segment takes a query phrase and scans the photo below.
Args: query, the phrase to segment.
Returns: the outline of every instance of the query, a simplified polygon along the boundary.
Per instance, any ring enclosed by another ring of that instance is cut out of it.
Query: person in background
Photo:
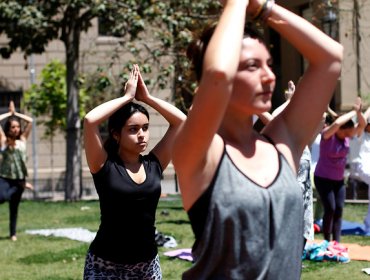
[[[340,74],[343,47],[307,21],[270,0],[226,0],[218,22],[211,25],[190,44],[188,52],[199,86],[186,120],[178,132],[173,148],[173,161],[178,177],[184,208],[188,213],[196,241],[192,251],[195,262],[191,268],[182,275],[184,279],[300,279],[301,268],[303,221],[303,208],[302,193],[297,181],[297,171],[302,153],[314,133],[331,98]],[[309,65],[302,77],[291,100],[283,112],[266,125],[260,134],[253,127],[253,116],[270,110],[276,78],[272,70],[273,61],[267,46],[257,31],[246,24],[246,16],[259,20],[275,30],[306,58]],[[306,110],[308,96],[310,100],[310,110]]]
[[[181,124],[185,119],[185,115],[174,106],[149,94],[148,90],[141,75],[138,65],[134,64],[124,92],[123,96],[104,103],[91,110],[84,118],[84,139],[87,162],[90,170],[99,196],[101,213],[101,223],[96,236],[90,246],[86,259],[84,271],[84,279],[162,279],[161,271],[155,238],[155,214],[161,191],[161,183],[162,173],[171,160],[171,152],[175,134]],[[131,101],[135,100],[143,102],[155,110],[165,118],[169,125],[168,129],[162,138],[148,154],[144,155],[149,142],[149,112],[141,105]],[[104,142],[100,133],[100,126],[108,119],[109,138]]]
[[[364,118],[366,121],[366,125],[364,129],[364,133],[357,137],[358,151],[358,156],[355,163],[354,171],[357,175],[357,178],[368,185],[368,195],[369,203],[367,215],[366,215],[364,220],[365,230],[365,235],[370,236],[370,107],[364,112]]]
[[[313,208],[313,190],[312,188],[310,171],[311,165],[311,155],[309,147],[310,144],[304,148],[302,155],[300,159],[299,166],[297,174],[297,179],[301,188],[303,197],[303,205],[304,213],[303,218],[304,222],[303,241],[305,246],[307,240],[313,240],[314,238]],[[270,115],[267,111],[259,115],[260,118],[265,125],[282,112],[286,107],[289,103],[295,91],[295,85],[293,81],[288,81],[288,89],[284,93],[286,101],[278,107]]]
[[[322,230],[325,240],[330,241],[332,240],[340,242],[341,233],[342,215],[344,206],[345,196],[344,173],[347,160],[347,156],[349,151],[349,140],[356,135],[361,135],[365,126],[365,120],[361,110],[361,100],[359,97],[354,105],[354,110],[339,116],[330,124],[326,125],[321,132],[320,153],[319,159],[314,174],[314,182],[324,209]],[[357,124],[351,119],[357,116]]]
[[[24,188],[33,189],[33,186],[26,181],[27,174],[26,159],[26,143],[31,131],[33,119],[26,115],[16,112],[14,103],[12,100],[9,105],[9,112],[0,115],[0,121],[6,120],[3,129],[0,124],[0,142],[2,159],[0,165],[0,203],[7,201],[9,201],[9,223],[10,237],[12,241],[17,241],[16,230],[19,204],[24,190]],[[24,129],[22,129],[21,120],[25,121],[26,125]]]

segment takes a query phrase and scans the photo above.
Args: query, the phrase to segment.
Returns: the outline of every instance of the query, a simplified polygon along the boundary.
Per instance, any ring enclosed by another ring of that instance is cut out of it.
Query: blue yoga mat
[[[343,220],[342,222],[341,233],[343,235],[366,235],[365,229],[364,225],[360,223]],[[322,228],[322,218],[321,220],[314,222],[317,224]]]

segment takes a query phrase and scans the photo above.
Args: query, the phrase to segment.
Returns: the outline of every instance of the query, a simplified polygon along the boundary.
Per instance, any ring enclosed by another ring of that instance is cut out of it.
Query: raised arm
[[[363,115],[366,123],[369,123],[370,113],[370,106],[369,106]]]
[[[322,132],[322,136],[324,139],[328,139],[334,135],[340,128],[340,127],[346,123],[354,117],[357,116],[357,122],[355,125],[355,129],[353,130],[353,134],[352,136],[358,135],[359,136],[361,135],[365,127],[366,123],[365,119],[362,113],[361,112],[361,99],[357,98],[356,102],[353,107],[354,107],[354,109],[336,118],[334,122],[330,125],[324,128]]]
[[[172,151],[173,144],[176,133],[182,123],[186,118],[185,114],[177,108],[171,104],[165,101],[151,95],[150,94],[146,86],[140,71],[139,72],[137,89],[135,99],[145,103],[155,110],[165,118],[169,125],[169,126],[165,134],[162,138],[152,150],[152,151],[157,157],[161,163],[162,168],[165,169],[169,163],[171,159]]]
[[[233,80],[236,74],[239,62],[242,38],[246,14],[247,0],[229,0],[224,4],[224,8],[204,55],[202,70],[202,77],[193,102],[191,111],[188,114],[187,120],[181,128],[175,141],[173,157],[174,162],[177,167],[182,173],[184,178],[192,176],[195,171],[203,169],[209,157],[215,155],[214,149],[214,145],[215,136],[220,125],[227,107],[232,91]]]
[[[271,13],[266,22],[291,44],[305,57],[308,62],[308,67],[304,74],[296,86],[295,92],[290,102],[283,112],[275,119],[270,124],[265,131],[278,145],[281,150],[291,162],[298,166],[300,156],[304,148],[312,137],[328,105],[331,98],[340,74],[343,51],[343,47],[338,43],[304,19],[280,6],[275,4],[272,9]],[[307,111],[308,99],[311,110]],[[304,129],[301,128],[304,123]]]
[[[86,157],[90,172],[95,173],[100,170],[107,158],[107,154],[104,148],[104,144],[99,129],[100,125],[110,117],[115,112],[120,108],[134,99],[137,86],[138,74],[138,66],[135,64],[130,74],[130,77],[125,87],[125,92],[123,96],[104,103],[96,107],[86,114],[84,121],[84,127],[83,131]]]
[[[4,146],[6,141],[6,137],[5,132],[4,133],[1,123],[0,126],[0,145],[1,145],[0,147],[3,147]],[[5,113],[0,115],[0,122],[7,118],[11,116],[12,114],[11,112],[7,112]]]

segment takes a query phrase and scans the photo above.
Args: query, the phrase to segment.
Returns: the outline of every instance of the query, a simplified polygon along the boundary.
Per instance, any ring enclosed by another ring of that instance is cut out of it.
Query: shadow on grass
[[[75,278],[68,277],[52,276],[48,276],[46,277],[40,278],[40,280],[75,280]]]
[[[189,220],[184,220],[179,219],[175,220],[169,220],[157,221],[156,224],[174,224],[179,225],[186,224],[190,224]]]
[[[181,211],[185,211],[183,207],[182,206],[174,205],[158,205],[157,210],[164,209],[168,210]]]
[[[58,262],[64,262],[66,263],[75,261],[76,259],[85,258],[88,248],[89,244],[85,244],[77,247],[71,248],[61,251],[57,252],[53,251],[46,251],[36,254],[31,255],[18,259],[18,262],[29,265],[32,264],[46,264]],[[60,279],[65,279],[64,277]]]

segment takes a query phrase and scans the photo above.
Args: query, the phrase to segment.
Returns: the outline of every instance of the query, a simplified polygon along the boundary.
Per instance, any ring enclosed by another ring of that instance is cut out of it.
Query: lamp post
[[[38,164],[38,160],[36,144],[37,139],[36,134],[36,119],[34,115],[32,115],[33,120],[32,129],[32,149],[33,169],[33,185],[35,190],[34,195],[34,197],[36,197],[38,192]],[[32,53],[29,58],[30,78],[31,85],[35,83],[35,73],[34,56]]]
[[[337,37],[337,14],[334,7],[333,6],[332,2],[329,0],[324,0],[322,4],[323,11],[321,12],[323,13],[321,19],[322,28],[324,32],[334,39]]]

